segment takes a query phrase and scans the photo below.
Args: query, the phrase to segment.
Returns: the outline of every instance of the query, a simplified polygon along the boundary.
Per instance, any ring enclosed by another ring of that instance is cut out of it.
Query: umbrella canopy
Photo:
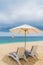
[[[29,25],[23,24],[25,25],[23,25],[10,29],[10,32],[12,32],[20,34],[25,34],[25,49],[26,47],[26,34],[32,34],[42,32],[37,28],[33,27]]]

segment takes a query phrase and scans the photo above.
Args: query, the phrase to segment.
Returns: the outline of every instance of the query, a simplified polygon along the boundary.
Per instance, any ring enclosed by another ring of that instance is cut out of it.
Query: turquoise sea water
[[[10,37],[0,37],[0,44],[5,44],[15,42],[24,42],[25,41],[24,37],[16,37],[12,38]],[[43,37],[26,37],[26,42],[38,41],[43,41]]]

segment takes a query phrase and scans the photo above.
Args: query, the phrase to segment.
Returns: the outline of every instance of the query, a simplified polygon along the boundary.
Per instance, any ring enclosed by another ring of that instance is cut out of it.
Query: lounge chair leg
[[[32,54],[28,54],[32,57],[34,58],[36,57]]]
[[[21,65],[20,61],[18,60],[17,59],[18,64]]]
[[[28,60],[27,60],[25,55],[24,54],[24,59],[28,64]]]
[[[16,56],[15,60],[17,61],[19,65],[21,65],[20,61],[19,60],[18,56]]]

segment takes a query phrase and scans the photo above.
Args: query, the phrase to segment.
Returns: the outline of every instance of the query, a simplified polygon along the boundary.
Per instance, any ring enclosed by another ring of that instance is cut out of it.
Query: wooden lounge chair
[[[21,65],[20,61],[18,60],[22,58],[27,62],[28,62],[24,53],[25,53],[25,49],[22,47],[21,47],[17,49],[17,52],[8,53],[10,54],[8,55],[18,62],[19,65]]]

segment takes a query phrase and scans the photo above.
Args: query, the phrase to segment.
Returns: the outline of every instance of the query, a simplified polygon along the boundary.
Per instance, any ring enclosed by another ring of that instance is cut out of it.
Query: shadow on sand
[[[15,60],[10,57],[6,55],[2,60],[2,61],[8,65],[19,65]],[[36,56],[34,60],[33,58],[29,56],[27,59],[28,59],[28,61],[29,65],[34,65],[38,60],[38,58]],[[20,61],[22,65],[28,65],[27,62],[25,62],[22,58]]]

